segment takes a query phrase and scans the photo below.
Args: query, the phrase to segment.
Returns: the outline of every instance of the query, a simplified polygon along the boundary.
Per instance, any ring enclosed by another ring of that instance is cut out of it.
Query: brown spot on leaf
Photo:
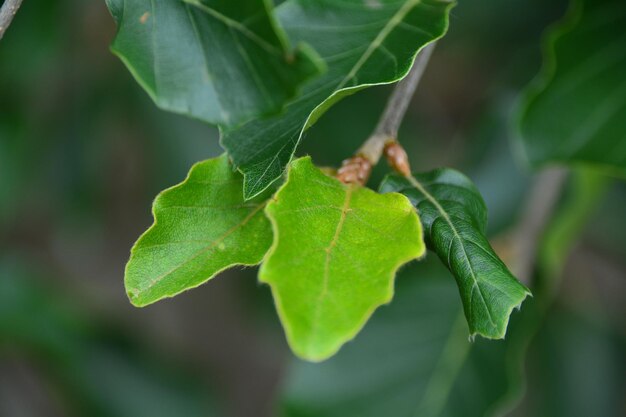
[[[139,20],[141,24],[145,24],[148,20],[150,16],[150,12],[145,12],[140,18]]]

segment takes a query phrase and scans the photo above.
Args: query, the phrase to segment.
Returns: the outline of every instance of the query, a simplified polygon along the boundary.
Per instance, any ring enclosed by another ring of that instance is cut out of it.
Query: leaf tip
[[[292,350],[297,357],[302,360],[312,363],[320,363],[332,357],[338,352],[339,348],[329,352],[323,352],[314,350],[302,349],[290,344]]]
[[[140,308],[145,306],[148,304],[143,300],[142,300],[140,291],[138,289],[130,287],[126,287],[126,294],[131,304],[135,307],[136,307]]]
[[[474,329],[470,336],[472,339],[475,335],[479,335],[485,339],[496,340],[501,340],[505,338],[510,320],[510,318],[514,311],[520,311],[523,303],[529,296],[533,297],[531,291],[522,284],[520,282],[519,284],[524,290],[520,295],[521,297],[517,303],[511,305],[505,312],[503,316],[503,320],[501,325],[496,327],[494,332],[489,332],[483,331],[479,329]]]

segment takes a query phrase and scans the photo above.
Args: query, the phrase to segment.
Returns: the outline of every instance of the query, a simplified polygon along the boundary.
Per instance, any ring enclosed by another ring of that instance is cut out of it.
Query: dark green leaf
[[[417,208],[424,226],[426,243],[431,250],[435,251],[457,280],[471,336],[478,334],[484,337],[499,339],[505,336],[510,314],[515,307],[519,307],[530,291],[517,281],[494,252],[484,234],[487,221],[487,212],[485,204],[477,189],[469,179],[459,172],[449,169],[441,169],[407,178],[395,175],[387,177],[381,186],[381,192],[397,191],[405,194]]]
[[[394,82],[403,77],[409,70],[417,52],[425,45],[442,36],[447,29],[448,12],[453,3],[440,0],[320,0],[316,1],[290,0],[282,4],[276,11],[279,20],[293,41],[309,43],[322,56],[328,67],[326,73],[305,85],[302,95],[288,105],[285,113],[268,119],[250,121],[233,131],[225,131],[221,141],[245,177],[244,191],[247,199],[255,196],[280,176],[293,154],[305,129],[311,126],[326,110],[343,97],[367,86]]]
[[[307,360],[320,361],[332,356],[345,343],[357,334],[377,307],[392,299],[395,273],[401,265],[424,254],[425,250],[420,222],[414,209],[406,197],[396,193],[381,195],[367,188],[344,184],[326,175],[313,165],[310,158],[302,158],[291,163],[287,181],[266,209],[274,229],[274,243],[260,271],[260,281],[270,283],[277,308],[290,345],[295,353]]]
[[[153,208],[154,223],[140,238],[132,249],[131,256],[126,268],[125,283],[127,292],[132,303],[137,306],[144,306],[164,298],[173,296],[204,283],[221,271],[233,265],[254,265],[259,263],[271,245],[272,237],[271,227],[263,212],[267,200],[261,197],[244,203],[242,195],[242,175],[233,170],[225,154],[218,158],[198,163],[192,168],[185,182],[162,192],[156,199]]]
[[[562,23],[549,32],[545,48],[546,61],[542,73],[523,96],[519,120],[521,137],[528,160],[535,166],[551,162],[584,163],[601,166],[626,175],[626,3],[622,0],[575,0],[569,15]]]
[[[255,116],[280,110],[288,100],[296,95],[296,91],[304,80],[320,72],[320,61],[309,47],[300,47],[295,51],[290,51],[285,37],[273,19],[271,0],[107,0],[108,6],[118,25],[118,32],[111,48],[122,60],[141,85],[161,108],[224,126],[233,126]]]

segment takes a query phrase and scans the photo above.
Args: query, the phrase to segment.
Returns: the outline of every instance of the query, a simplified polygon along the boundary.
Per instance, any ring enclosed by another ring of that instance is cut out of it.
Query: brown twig
[[[4,34],[11,23],[15,15],[22,4],[23,0],[5,0],[0,10],[0,40],[3,38]]]
[[[546,168],[536,178],[531,189],[520,220],[517,225],[512,237],[513,255],[512,270],[521,282],[529,284],[535,268],[537,252],[540,245],[542,236],[551,218],[557,203],[561,195],[561,191],[567,180],[568,172],[565,168]]]
[[[383,113],[374,131],[358,150],[352,158],[345,160],[338,172],[338,178],[345,183],[358,183],[362,185],[366,183],[372,168],[379,162],[381,156],[385,154],[392,168],[404,175],[410,175],[408,158],[404,150],[397,142],[398,131],[414,93],[420,81],[436,43],[432,43],[422,49],[406,77],[398,83],[390,97]]]

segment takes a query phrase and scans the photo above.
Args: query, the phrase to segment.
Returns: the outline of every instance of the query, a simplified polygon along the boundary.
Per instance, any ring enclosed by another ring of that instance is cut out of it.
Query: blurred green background
[[[609,181],[597,202],[588,208],[590,214],[559,276],[555,298],[530,302],[514,319],[506,342],[477,341],[466,349],[467,338],[450,339],[441,330],[454,325],[460,302],[452,277],[432,260],[407,266],[399,276],[395,303],[376,312],[370,325],[336,358],[321,366],[300,363],[289,353],[267,287],[257,284],[254,269],[228,271],[208,285],[141,310],[130,306],[123,290],[123,270],[133,241],[151,224],[150,205],[157,192],[182,180],[193,162],[220,154],[217,129],[157,109],[124,67],[107,49],[116,29],[103,1],[58,0],[53,2],[26,0],[0,45],[0,417],[40,416],[251,416],[392,416],[431,415],[472,417],[494,412],[517,416],[611,417],[626,414],[626,216],[626,186]],[[533,175],[515,156],[509,120],[518,94],[541,66],[540,38],[544,29],[566,11],[567,1],[515,0],[464,0],[452,12],[450,33],[439,44],[399,136],[409,151],[414,169],[449,166],[466,171],[482,191],[490,211],[490,231],[506,259],[506,237],[521,216]],[[356,149],[373,128],[391,88],[376,87],[347,98],[328,112],[306,135],[299,153],[310,154],[319,165],[337,166]],[[445,351],[445,341],[453,340],[443,380],[428,384],[434,371],[428,359]],[[559,209],[567,217],[567,197],[577,199],[575,176]],[[371,182],[379,182],[386,169],[381,163]]]

